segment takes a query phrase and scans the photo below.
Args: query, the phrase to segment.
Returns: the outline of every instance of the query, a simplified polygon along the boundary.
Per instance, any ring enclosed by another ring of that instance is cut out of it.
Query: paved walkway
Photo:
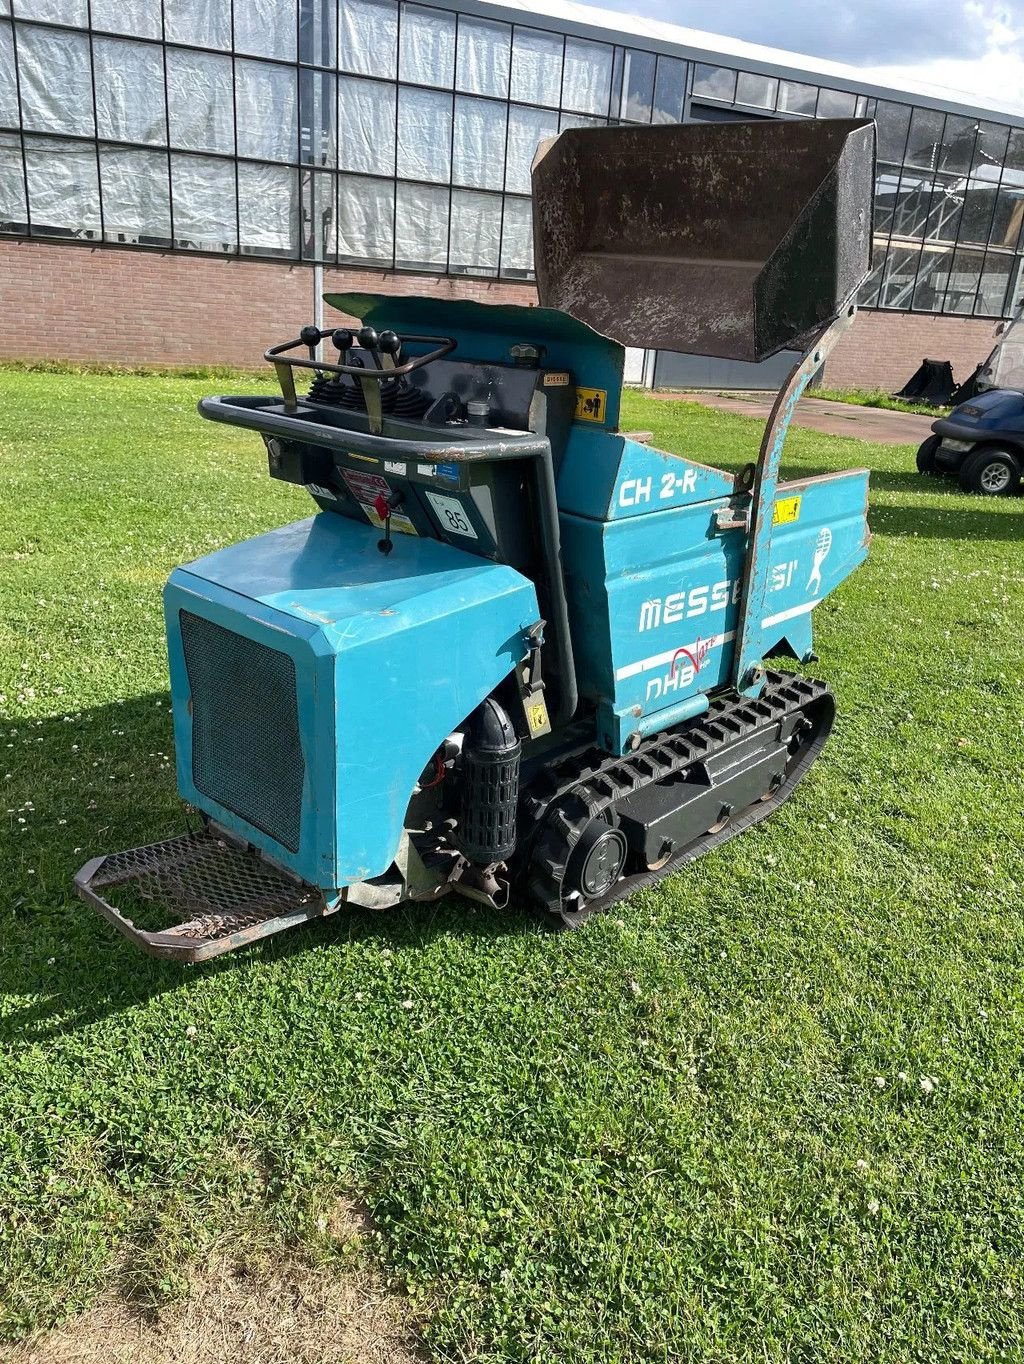
[[[805,398],[800,401],[793,419],[795,424],[833,435],[847,436],[882,444],[920,444],[931,432],[932,416],[859,406],[822,399]],[[720,392],[700,390],[691,392],[655,392],[650,395],[656,398],[695,401],[722,411],[731,412],[764,420],[769,416],[774,394],[748,392]]]

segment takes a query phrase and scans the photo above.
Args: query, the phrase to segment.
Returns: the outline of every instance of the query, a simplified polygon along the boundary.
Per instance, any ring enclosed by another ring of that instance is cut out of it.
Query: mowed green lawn
[[[914,474],[912,451],[793,431],[787,465],[794,474],[870,465],[874,540],[868,564],[816,613],[819,674],[838,692],[837,729],[811,777],[773,819],[574,935],[553,936],[519,913],[496,914],[462,901],[333,919],[200,968],[156,963],[137,953],[68,892],[84,859],[181,829],[172,764],[159,589],[172,565],[310,511],[301,492],[268,480],[259,439],[197,419],[195,401],[225,381],[53,375],[0,371],[0,693],[2,1048],[0,1076],[0,1298],[8,1335],[69,1316],[115,1284],[153,1300],[179,1292],[189,1261],[214,1244],[297,1243],[330,1258],[324,1211],[340,1193],[364,1199],[378,1232],[372,1251],[415,1302],[431,1357],[458,1361],[978,1361],[1019,1359],[1024,1331],[1024,859],[1022,855],[1024,502],[976,500]],[[753,456],[761,428],[747,419],[632,395],[625,420],[668,447],[733,469]]]

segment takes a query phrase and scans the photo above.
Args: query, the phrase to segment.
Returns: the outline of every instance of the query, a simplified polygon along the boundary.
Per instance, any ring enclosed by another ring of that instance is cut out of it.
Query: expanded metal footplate
[[[184,961],[201,961],[275,933],[301,921],[332,912],[317,890],[287,877],[247,849],[234,845],[207,829],[156,843],[96,858],[81,868],[75,879],[76,892],[136,944],[153,955]],[[161,921],[172,920],[172,926],[153,930],[138,925],[136,920],[151,920],[157,910]]]

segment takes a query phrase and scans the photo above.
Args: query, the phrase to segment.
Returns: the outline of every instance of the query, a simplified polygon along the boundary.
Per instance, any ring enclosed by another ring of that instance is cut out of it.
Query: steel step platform
[[[279,932],[298,923],[334,912],[320,892],[268,864],[248,847],[231,842],[217,831],[206,828],[170,839],[92,859],[79,870],[74,883],[77,894],[145,952],[160,958],[197,963]],[[133,917],[151,919],[157,910],[172,923],[170,927],[153,930],[137,926]]]

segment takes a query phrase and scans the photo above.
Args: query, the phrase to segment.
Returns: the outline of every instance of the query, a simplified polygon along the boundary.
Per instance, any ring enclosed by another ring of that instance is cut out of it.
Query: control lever
[[[370,431],[374,434],[382,434],[383,425],[382,396],[380,383],[367,377],[359,379],[367,411]],[[384,369],[379,351],[379,340],[377,330],[370,326],[364,326],[356,333],[359,346],[370,355],[376,370]],[[390,553],[390,539],[386,529],[385,536],[389,547],[383,553]]]
[[[404,499],[401,490],[395,490],[387,494],[378,494],[374,502],[374,510],[383,523],[384,538],[379,541],[377,546],[379,551],[386,556],[392,552],[393,547],[390,526],[392,512],[403,504]]]

